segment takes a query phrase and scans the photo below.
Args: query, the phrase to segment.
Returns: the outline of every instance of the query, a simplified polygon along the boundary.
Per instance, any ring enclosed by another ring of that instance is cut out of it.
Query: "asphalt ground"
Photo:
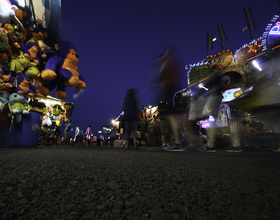
[[[167,152],[157,148],[149,148],[131,149],[82,146],[68,147],[43,147],[33,148],[0,148],[0,219],[53,219],[174,219],[280,219],[280,154],[263,149],[247,149],[242,153],[228,153],[221,149],[214,153],[206,153],[198,152],[193,149],[183,152]]]

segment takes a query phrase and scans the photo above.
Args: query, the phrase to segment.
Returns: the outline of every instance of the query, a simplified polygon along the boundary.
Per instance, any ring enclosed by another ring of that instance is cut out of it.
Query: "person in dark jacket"
[[[138,107],[138,103],[135,97],[134,98],[135,93],[134,89],[128,89],[126,92],[126,96],[123,98],[121,106],[124,113],[122,119],[124,123],[124,137],[126,144],[126,148],[129,149],[129,142],[130,136],[132,136],[135,148],[138,149],[137,144],[137,119]]]

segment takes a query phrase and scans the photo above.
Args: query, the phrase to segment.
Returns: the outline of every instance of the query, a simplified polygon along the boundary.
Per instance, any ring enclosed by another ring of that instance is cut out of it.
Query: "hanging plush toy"
[[[27,100],[24,95],[21,95],[17,93],[12,93],[9,97],[9,102],[10,108],[13,114],[17,115],[16,116],[15,120],[17,124],[18,123],[21,122],[22,116],[22,114],[30,114],[30,113],[26,108]]]
[[[9,40],[8,35],[3,27],[0,27],[0,39],[4,44],[8,46],[9,44]]]
[[[31,66],[37,66],[34,62],[30,62],[30,60],[24,56],[23,50],[22,52],[21,50],[19,51],[20,55],[11,61],[9,66],[10,70],[17,74],[17,73],[21,73],[25,71],[25,69],[26,69]]]
[[[13,75],[11,71],[7,68],[6,68],[2,73],[1,77],[3,82],[2,83],[2,88],[1,86],[0,90],[5,90],[9,92],[12,92],[14,88],[13,89],[14,81],[15,77]]]
[[[12,25],[8,23],[4,24],[4,28],[3,26],[4,29],[7,34],[9,46],[11,51],[14,51],[16,48],[15,49],[14,44],[17,40],[18,42],[18,39],[15,34],[15,31]]]
[[[66,99],[67,95],[65,92],[65,87],[75,86],[76,89],[85,89],[86,85],[82,76],[78,71],[78,65],[79,57],[75,48],[70,42],[62,41],[55,45],[56,55],[52,56],[47,62],[43,71],[41,71],[42,83],[42,87],[39,87],[40,93],[46,96],[57,86],[56,96],[62,99]]]
[[[37,88],[30,83],[30,80],[28,76],[24,73],[19,73],[16,78],[17,80],[16,91],[18,94],[27,95],[30,97],[33,97],[35,92],[35,94],[39,92],[38,88]]]
[[[29,76],[31,82],[33,79],[37,80],[35,79],[39,79],[40,75],[40,72],[37,66],[33,65],[33,66],[28,67],[25,72],[25,74]]]
[[[23,51],[25,57],[31,61],[36,62],[34,63],[39,64],[41,60],[46,58],[46,54],[42,54],[41,50],[38,44],[34,42],[30,42],[27,44],[20,44],[16,42],[14,44],[16,48],[17,48]]]
[[[4,66],[5,67],[7,67],[10,59],[11,59],[12,55],[11,51],[9,50],[9,46],[2,42],[0,42],[0,64]]]
[[[2,90],[4,91],[0,91],[0,112],[4,112],[6,107],[9,107],[7,106],[9,99],[10,93],[8,91]]]
[[[53,106],[53,114],[54,116],[58,116],[63,112],[65,111],[61,108],[61,106],[57,104]]]
[[[30,38],[32,39],[28,40],[26,44],[30,42],[34,42],[38,44],[39,45],[41,49],[45,50],[49,50],[51,49],[46,43],[44,40],[48,37],[48,33],[47,29],[43,27],[42,22],[40,19],[37,19],[37,24],[35,28],[30,27],[29,29],[31,32],[32,37]],[[44,43],[44,48],[41,48],[40,44],[41,45],[43,45]]]

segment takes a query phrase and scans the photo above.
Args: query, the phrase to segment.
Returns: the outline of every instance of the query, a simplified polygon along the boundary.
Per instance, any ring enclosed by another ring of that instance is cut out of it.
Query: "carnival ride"
[[[200,123],[203,128],[220,127],[227,127],[228,124],[221,125],[217,116],[224,107],[227,111],[225,113],[229,119],[236,116],[237,109],[243,111],[244,120],[239,129],[245,136],[249,133],[258,136],[263,135],[267,139],[272,134],[275,127],[267,115],[272,113],[279,112],[280,100],[280,76],[279,72],[280,68],[280,16],[278,12],[272,18],[270,22],[268,23],[262,36],[245,44],[234,53],[228,50],[224,50],[214,55],[207,56],[207,58],[194,64],[188,65],[185,68],[187,72],[188,84],[186,88],[179,91],[174,96],[176,105],[180,108],[182,112],[188,112],[195,101],[198,109],[203,109],[209,100],[213,87],[222,86],[222,99],[216,108],[212,106],[207,108],[208,115],[202,112]],[[209,83],[214,75],[218,81]],[[274,122],[279,124],[279,116],[274,118]],[[275,143],[275,137],[271,143],[262,144],[264,146]]]

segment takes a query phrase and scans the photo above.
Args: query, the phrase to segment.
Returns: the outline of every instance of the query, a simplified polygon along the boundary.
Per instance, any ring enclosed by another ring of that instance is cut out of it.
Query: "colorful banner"
[[[216,122],[216,126],[219,127],[228,127],[229,123],[229,119],[231,118],[231,114],[229,106],[225,104],[221,104],[219,108],[218,114]]]

